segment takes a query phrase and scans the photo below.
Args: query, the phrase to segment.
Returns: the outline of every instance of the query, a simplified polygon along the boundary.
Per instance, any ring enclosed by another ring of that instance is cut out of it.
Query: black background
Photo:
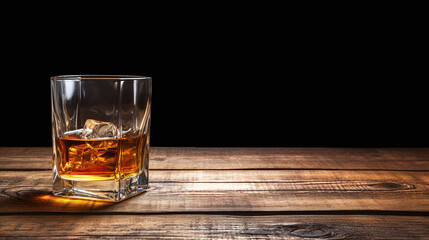
[[[266,147],[429,147],[427,85],[427,55],[423,54],[424,37],[427,32],[419,6],[282,6],[239,5],[207,6],[164,6],[155,8],[139,5],[92,5],[10,7],[12,18],[3,19],[2,44],[1,118],[2,134],[0,146],[51,146],[51,129],[49,76],[64,74],[131,74],[153,77],[153,98],[151,146]]]

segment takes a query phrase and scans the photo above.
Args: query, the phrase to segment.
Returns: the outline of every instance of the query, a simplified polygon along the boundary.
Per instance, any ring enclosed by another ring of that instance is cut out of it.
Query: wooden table
[[[328,239],[429,239],[429,149],[360,149],[320,148],[159,148],[153,147],[151,151],[150,170],[150,188],[147,192],[119,203],[61,198],[51,195],[51,148],[0,148],[0,238],[59,238],[64,239],[91,238],[238,238],[302,239],[306,237]]]

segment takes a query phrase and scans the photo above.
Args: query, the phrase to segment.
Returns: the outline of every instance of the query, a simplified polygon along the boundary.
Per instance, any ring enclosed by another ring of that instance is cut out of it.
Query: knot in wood
[[[289,226],[293,228],[289,231],[289,235],[305,238],[330,238],[336,235],[335,234],[328,226],[327,226],[319,224],[307,224],[305,225],[299,225]]]
[[[380,183],[367,185],[373,188],[381,190],[385,189],[392,190],[405,190],[416,189],[415,185],[409,184],[398,183],[390,182],[384,182]]]

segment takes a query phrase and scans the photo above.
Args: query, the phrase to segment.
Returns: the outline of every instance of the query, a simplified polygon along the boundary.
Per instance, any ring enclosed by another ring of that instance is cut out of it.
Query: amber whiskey
[[[59,176],[64,179],[71,180],[118,180],[138,176],[143,170],[148,161],[144,155],[145,138],[144,134],[139,136],[128,137],[117,139],[87,139],[71,136],[67,136],[63,138],[56,138],[56,146],[57,160],[56,162]]]

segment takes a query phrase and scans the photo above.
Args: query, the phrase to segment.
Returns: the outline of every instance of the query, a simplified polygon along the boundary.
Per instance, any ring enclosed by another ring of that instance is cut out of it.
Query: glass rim
[[[83,74],[79,75],[63,75],[51,76],[51,80],[61,81],[66,80],[70,80],[74,81],[79,80],[140,80],[151,79],[151,77],[142,76],[136,75],[109,75],[89,74]]]

